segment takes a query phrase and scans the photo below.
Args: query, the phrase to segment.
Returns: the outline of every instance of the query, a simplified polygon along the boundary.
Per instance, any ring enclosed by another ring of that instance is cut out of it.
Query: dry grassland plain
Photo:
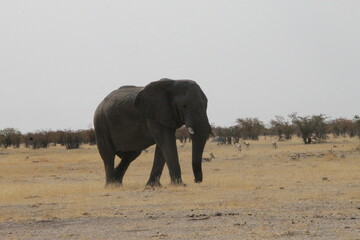
[[[150,149],[133,162],[124,178],[123,187],[104,188],[105,179],[102,161],[95,147],[83,145],[79,150],[67,150],[62,147],[50,147],[46,149],[35,150],[23,148],[17,149],[0,149],[0,239],[259,239],[360,239],[360,152],[358,148],[360,140],[356,138],[332,138],[321,144],[304,145],[298,137],[286,142],[277,142],[278,148],[273,150],[271,142],[275,139],[268,138],[250,142],[248,150],[244,145],[241,153],[234,146],[224,145],[208,142],[204,154],[206,158],[212,151],[217,159],[203,163],[204,181],[200,184],[194,183],[191,166],[191,143],[178,148],[184,181],[188,187],[176,187],[169,185],[169,175],[165,166],[162,180],[163,187],[153,190],[144,187],[151,170],[154,148]]]

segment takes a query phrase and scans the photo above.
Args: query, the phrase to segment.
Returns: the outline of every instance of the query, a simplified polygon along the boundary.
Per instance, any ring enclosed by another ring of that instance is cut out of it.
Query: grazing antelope
[[[277,149],[277,145],[275,141],[272,143],[272,147],[275,149]]]
[[[210,158],[202,158],[202,161],[205,162],[211,162],[212,159],[215,159],[215,157],[213,153],[210,153]]]

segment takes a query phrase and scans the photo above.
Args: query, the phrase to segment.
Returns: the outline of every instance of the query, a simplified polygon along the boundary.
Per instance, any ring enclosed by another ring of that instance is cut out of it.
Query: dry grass
[[[213,162],[203,162],[204,182],[200,184],[194,184],[190,160],[191,152],[191,143],[179,149],[184,182],[188,187],[177,187],[171,186],[166,168],[162,178],[163,188],[154,190],[144,189],[151,168],[154,148],[150,148],[148,153],[143,153],[130,167],[124,179],[124,186],[120,188],[104,188],[104,174],[103,165],[95,147],[85,146],[78,150],[66,150],[60,147],[52,147],[48,149],[34,150],[24,148],[0,150],[0,235],[8,239],[112,239],[116,237],[123,239],[240,239],[282,239],[356,239],[360,234],[360,152],[355,149],[360,140],[347,138],[331,139],[324,144],[305,145],[298,139],[278,143],[278,149],[272,149],[271,144],[273,140],[268,138],[250,142],[250,149],[243,148],[241,153],[233,146],[218,146],[214,143],[208,142],[204,153],[206,157],[212,152],[216,157]]]

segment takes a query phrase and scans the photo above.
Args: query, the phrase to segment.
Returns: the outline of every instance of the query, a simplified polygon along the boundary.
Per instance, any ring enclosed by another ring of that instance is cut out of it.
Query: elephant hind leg
[[[122,184],[122,181],[125,174],[131,162],[137,158],[141,153],[142,152],[140,149],[139,151],[125,152],[118,152],[117,154],[120,159],[121,157],[121,161],[115,170],[115,181],[120,184]]]
[[[98,121],[94,123],[95,127],[96,135],[97,146],[101,157],[104,163],[106,178],[106,186],[115,182],[115,172],[114,168],[115,152],[110,137],[110,133],[107,127],[98,123],[100,122]]]
[[[115,183],[115,171],[114,166],[115,154],[110,151],[107,151],[104,150],[100,151],[102,159],[103,159],[105,169],[106,179],[106,185],[107,185]]]

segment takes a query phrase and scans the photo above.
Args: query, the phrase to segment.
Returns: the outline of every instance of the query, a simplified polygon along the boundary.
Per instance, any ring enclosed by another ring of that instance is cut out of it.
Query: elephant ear
[[[134,103],[136,108],[141,112],[148,118],[153,119],[159,121],[163,125],[169,127],[176,128],[176,121],[174,117],[172,106],[172,98],[170,89],[171,89],[174,83],[174,80],[166,79],[162,79],[158,81],[152,82],[146,86],[136,97]]]

